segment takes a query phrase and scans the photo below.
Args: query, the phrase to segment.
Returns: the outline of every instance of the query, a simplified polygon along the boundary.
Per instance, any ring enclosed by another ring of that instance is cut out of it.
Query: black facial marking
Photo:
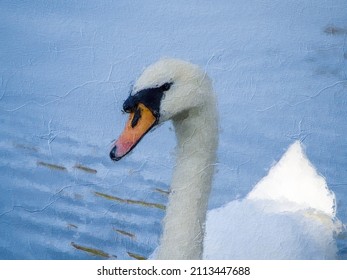
[[[144,89],[139,91],[135,94],[128,97],[125,101],[123,105],[123,110],[128,113],[135,111],[135,114],[132,123],[132,127],[136,126],[137,123],[141,116],[141,112],[137,109],[138,104],[141,103],[151,110],[151,111],[158,121],[159,119],[160,103],[163,97],[165,91],[168,91],[171,87],[173,83],[166,83],[158,87]]]
[[[140,108],[136,108],[134,114],[134,116],[131,123],[132,128],[134,128],[137,124],[141,117],[141,110]]]
[[[125,101],[123,104],[123,110],[128,113],[132,112],[137,106],[137,105],[139,102],[138,103],[138,99],[136,95],[130,95]]]
[[[163,84],[160,88],[164,91],[166,91],[170,89],[172,84],[173,83],[167,83]]]

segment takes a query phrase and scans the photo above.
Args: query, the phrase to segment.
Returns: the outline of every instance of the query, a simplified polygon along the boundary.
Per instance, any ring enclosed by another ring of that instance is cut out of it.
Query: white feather
[[[135,90],[156,86],[172,81],[173,85],[165,95],[160,108],[160,122],[172,120],[175,128],[177,139],[177,162],[173,175],[168,206],[163,225],[163,233],[154,256],[160,259],[197,259],[201,258],[218,259],[331,259],[336,257],[337,250],[334,235],[339,229],[340,222],[335,218],[335,196],[328,188],[325,179],[319,175],[304,153],[300,143],[295,141],[282,158],[243,200],[230,202],[223,207],[210,211],[207,216],[207,205],[211,187],[218,140],[218,115],[211,81],[203,70],[187,62],[174,59],[163,59],[145,69],[135,86]]]

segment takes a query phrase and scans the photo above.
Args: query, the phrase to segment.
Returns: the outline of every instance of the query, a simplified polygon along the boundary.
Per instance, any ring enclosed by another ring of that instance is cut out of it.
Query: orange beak
[[[151,110],[141,103],[139,103],[136,109],[131,112],[128,120],[122,133],[114,144],[110,154],[111,159],[117,161],[119,160],[131,151],[139,142],[146,133],[157,123],[157,119],[153,114]]]

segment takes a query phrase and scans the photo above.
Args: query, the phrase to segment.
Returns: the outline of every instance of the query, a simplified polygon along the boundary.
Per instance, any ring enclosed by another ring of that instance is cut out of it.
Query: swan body
[[[220,208],[209,211],[207,219],[204,253],[204,258],[210,259],[336,259],[337,249],[334,237],[341,229],[341,223],[335,218],[335,195],[328,189],[325,179],[318,174],[305,155],[301,144],[298,141],[291,145],[276,165],[271,168],[267,176],[263,178],[243,200],[232,201]]]
[[[136,83],[132,92],[122,107],[130,116],[124,131],[114,145],[109,156],[114,160],[119,160],[133,149],[146,133],[159,124],[172,119],[177,139],[177,163],[173,173],[168,204],[159,246],[155,252],[155,258],[162,259],[284,259],[334,258],[337,250],[333,235],[338,229],[338,223],[335,218],[335,195],[329,190],[323,177],[319,175],[306,157],[299,142],[294,143],[275,166],[271,168],[269,174],[258,183],[245,199],[231,202],[220,208],[207,212],[208,197],[210,193],[216,158],[216,151],[218,143],[218,113],[211,81],[205,72],[198,67],[185,61],[174,59],[162,59],[146,68]]]

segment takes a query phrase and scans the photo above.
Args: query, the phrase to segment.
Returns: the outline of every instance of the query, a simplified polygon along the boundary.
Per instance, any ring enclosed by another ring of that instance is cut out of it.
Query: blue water
[[[97,259],[105,257],[78,249],[74,245],[101,250],[110,258],[131,259],[133,254],[148,257],[157,245],[164,213],[163,209],[126,202],[124,200],[142,201],[165,205],[174,161],[174,134],[169,123],[146,136],[131,155],[116,163],[111,162],[108,155],[112,142],[122,130],[126,117],[121,112],[121,107],[134,81],[145,66],[164,56],[183,58],[198,64],[212,77],[219,104],[221,133],[216,175],[209,208],[215,208],[232,199],[244,197],[280,157],[289,145],[298,139],[304,143],[308,157],[324,177],[337,198],[337,217],[347,224],[347,81],[347,7],[343,1],[323,1],[312,3],[305,1],[264,1],[256,4],[251,1],[217,1],[209,3],[178,1],[172,3],[132,1],[60,1],[55,3],[24,1],[1,1],[0,6],[0,199],[0,259]],[[342,234],[337,239],[340,258],[347,259],[347,238]],[[120,198],[124,201],[107,199],[97,193]],[[78,164],[91,169],[75,168]]]

